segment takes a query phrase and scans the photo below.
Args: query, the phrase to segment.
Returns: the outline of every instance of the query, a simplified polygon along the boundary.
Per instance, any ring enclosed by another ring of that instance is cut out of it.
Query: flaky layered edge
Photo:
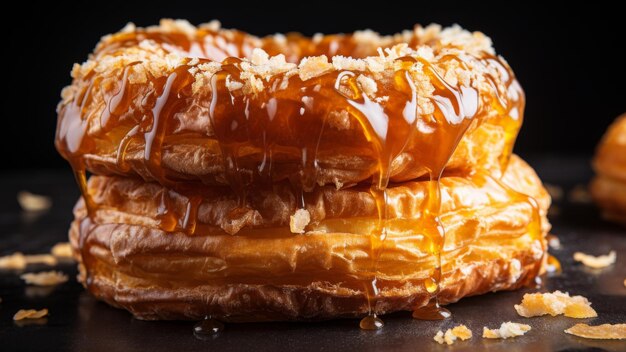
[[[80,203],[70,231],[71,242],[80,263],[81,279],[92,294],[112,305],[126,309],[140,319],[197,319],[209,314],[228,321],[311,320],[364,315],[368,310],[364,280],[371,274],[369,253],[371,244],[367,232],[359,232],[357,222],[352,226],[355,232],[308,231],[304,234],[289,234],[262,227],[249,229],[235,235],[213,233],[190,235],[180,232],[168,233],[145,224],[135,215],[125,213],[125,217],[111,217],[107,222],[91,226],[86,237],[80,234],[85,214]],[[442,193],[452,195],[444,204],[441,220],[448,233],[442,258],[443,277],[439,298],[442,303],[452,303],[466,296],[501,290],[515,289],[531,282],[541,270],[546,248],[544,236],[550,228],[545,215],[550,200],[533,171],[515,156],[502,182],[513,182],[513,188],[498,192],[489,191],[490,198],[481,197],[479,186],[456,193],[445,188],[455,183],[442,183]],[[420,247],[421,239],[415,234],[391,231],[384,243],[376,270],[380,292],[374,310],[379,314],[425,306],[430,296],[425,290],[424,281],[429,279],[435,258]],[[526,201],[517,192],[531,193],[538,201],[539,213]],[[348,214],[338,220],[355,221]]]

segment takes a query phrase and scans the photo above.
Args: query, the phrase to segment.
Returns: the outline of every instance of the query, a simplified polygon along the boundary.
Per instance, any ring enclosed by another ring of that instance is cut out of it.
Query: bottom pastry
[[[95,205],[89,217],[82,199],[76,206],[70,237],[79,265],[81,280],[92,294],[114,306],[126,309],[141,319],[198,319],[208,315],[228,321],[306,320],[361,316],[368,313],[370,306],[377,315],[402,310],[413,310],[426,305],[433,295],[427,289],[438,261],[432,251],[433,239],[422,230],[426,215],[425,205],[429,200],[429,181],[407,182],[387,188],[386,237],[380,240],[373,255],[373,236],[380,228],[376,202],[368,188],[357,186],[345,189],[326,186],[304,195],[305,211],[297,210],[300,206],[290,184],[276,185],[271,189],[250,192],[243,205],[225,188],[202,186],[192,190],[171,190],[137,179],[95,176],[89,180],[89,192]],[[440,182],[440,220],[446,236],[441,255],[441,277],[438,296],[440,304],[452,303],[464,297],[493,291],[515,289],[532,282],[542,268],[546,251],[545,236],[550,227],[545,214],[551,200],[533,170],[517,156],[513,156],[506,172],[500,180],[485,174],[443,177]],[[367,284],[376,279],[377,295],[368,301]]]

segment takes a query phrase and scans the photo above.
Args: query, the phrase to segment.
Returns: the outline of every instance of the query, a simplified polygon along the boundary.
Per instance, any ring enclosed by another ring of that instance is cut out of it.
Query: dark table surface
[[[70,274],[70,281],[52,289],[27,287],[19,277],[20,272],[0,270],[0,350],[64,351],[190,351],[194,350],[319,351],[353,350],[360,351],[486,350],[495,351],[626,351],[626,341],[588,340],[565,334],[563,330],[577,323],[626,323],[626,288],[623,283],[626,278],[626,229],[603,221],[592,204],[568,201],[567,194],[575,185],[586,184],[591,174],[586,157],[551,157],[530,159],[545,182],[562,187],[565,194],[563,198],[554,202],[554,214],[550,216],[554,233],[561,239],[562,249],[550,251],[562,262],[563,274],[544,278],[540,291],[560,290],[588,297],[599,316],[592,319],[576,319],[557,317],[522,318],[516,314],[513,305],[520,302],[524,293],[538,291],[530,288],[514,292],[502,292],[464,299],[448,307],[453,313],[453,317],[445,321],[432,322],[413,320],[408,313],[398,313],[383,317],[386,325],[381,331],[361,331],[356,320],[343,320],[313,323],[280,323],[228,324],[223,332],[210,341],[198,341],[192,334],[193,322],[145,322],[134,319],[127,312],[112,308],[94,299],[75,281],[76,271],[73,263],[62,264],[56,268]],[[27,173],[3,173],[0,178],[0,256],[19,251],[26,253],[46,253],[56,242],[65,241],[73,204],[79,194],[69,172],[32,171]],[[54,204],[50,211],[36,216],[21,212],[16,200],[16,194],[20,189],[51,196]],[[532,326],[532,330],[524,336],[506,340],[485,340],[480,337],[483,325],[494,329],[504,321],[522,322]],[[617,251],[617,263],[605,269],[591,270],[574,263],[571,254],[578,250],[597,255],[608,253],[611,249]],[[458,324],[466,324],[475,334],[471,340],[441,347],[431,339],[438,329],[444,330]],[[21,308],[49,308],[50,314],[44,324],[19,326],[11,318]],[[31,266],[27,271],[50,270],[46,267]]]

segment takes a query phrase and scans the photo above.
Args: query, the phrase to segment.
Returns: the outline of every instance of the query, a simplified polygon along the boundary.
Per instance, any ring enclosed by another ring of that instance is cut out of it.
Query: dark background
[[[527,95],[526,119],[515,150],[524,156],[548,153],[557,155],[576,154],[590,154],[609,123],[626,109],[626,28],[623,14],[618,10],[594,1],[579,7],[564,2],[551,4],[555,10],[508,0],[489,4],[466,1],[456,4],[452,2],[427,0],[410,2],[384,1],[372,7],[356,2],[349,6],[336,1],[332,3],[298,1],[276,6],[260,1],[255,8],[233,1],[171,1],[163,4],[153,1],[141,4],[137,2],[93,1],[55,3],[53,8],[42,8],[28,2],[21,2],[17,11],[3,14],[6,20],[2,47],[8,60],[2,78],[8,90],[2,100],[2,167],[6,169],[47,168],[67,167],[54,149],[53,144],[56,116],[55,109],[62,87],[70,83],[69,73],[73,63],[84,61],[102,35],[118,31],[130,20],[141,26],[156,24],[161,17],[184,18],[196,24],[219,18],[224,27],[241,29],[259,35],[298,30],[306,34],[344,32],[367,28],[388,34],[411,28],[416,23],[426,24],[434,22],[446,25],[457,23],[470,30],[481,30],[492,38],[498,53],[504,56],[513,68]]]

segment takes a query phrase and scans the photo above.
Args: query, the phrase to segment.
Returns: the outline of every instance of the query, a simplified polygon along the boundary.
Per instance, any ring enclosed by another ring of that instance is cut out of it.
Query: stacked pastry
[[[593,180],[591,184],[591,193],[594,199],[603,210],[603,215],[608,219],[623,223],[626,223],[626,114],[617,118],[615,122],[611,125],[599,144],[596,153],[593,163],[593,167],[597,175]]]
[[[208,315],[232,321],[318,319],[412,310],[420,317],[422,310],[485,292],[518,288],[532,281],[540,271],[546,251],[545,236],[549,226],[545,216],[550,200],[534,171],[511,151],[523,118],[524,95],[508,65],[494,53],[490,39],[480,33],[432,25],[384,37],[370,31],[308,38],[295,34],[259,38],[212,23],[195,27],[184,21],[163,20],[159,26],[138,29],[130,25],[118,33],[104,37],[88,60],[72,70],[73,83],[62,91],[56,141],[57,149],[71,163],[82,191],[70,232],[84,286],[95,296],[142,319],[196,319]],[[94,174],[87,183],[86,172]]]

